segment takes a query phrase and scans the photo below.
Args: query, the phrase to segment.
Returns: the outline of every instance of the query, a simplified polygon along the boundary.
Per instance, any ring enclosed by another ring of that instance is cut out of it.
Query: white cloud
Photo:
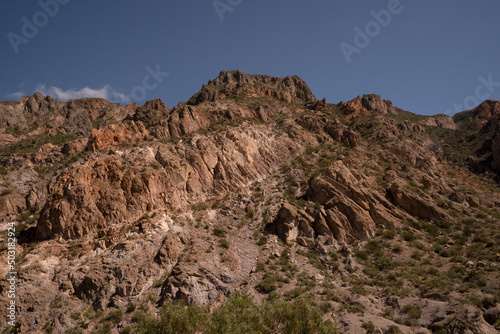
[[[19,92],[15,92],[7,94],[6,97],[8,99],[20,100],[23,96],[27,95],[26,92],[22,91],[17,91]]]
[[[94,89],[89,87],[85,87],[80,89],[76,89],[64,90],[60,88],[53,86],[48,87],[45,85],[40,84],[36,87],[35,91],[39,92],[46,95],[65,101],[73,99],[78,99],[82,98],[91,97],[101,98],[112,101],[126,101],[130,98],[124,94],[117,91],[112,87],[110,85],[106,85],[99,89]]]

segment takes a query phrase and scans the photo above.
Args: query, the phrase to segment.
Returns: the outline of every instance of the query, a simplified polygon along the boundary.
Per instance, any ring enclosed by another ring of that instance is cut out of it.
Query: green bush
[[[398,326],[392,325],[390,326],[389,326],[387,330],[386,329],[385,333],[390,334],[401,334],[403,333]]]
[[[21,140],[17,142],[4,146],[0,148],[0,153],[8,154],[17,153],[33,153],[37,152],[40,147],[45,144],[49,143],[57,146],[78,139],[78,137],[71,135],[66,135],[58,134],[54,136],[50,136],[46,134],[43,134],[38,136],[26,139]]]
[[[193,204],[191,207],[192,210],[195,211],[199,211],[206,210],[208,208],[207,204],[203,202],[198,202],[200,203]]]
[[[370,334],[375,333],[376,328],[372,321],[364,322],[363,320],[362,327],[364,329],[365,329],[367,334]]]
[[[258,289],[262,292],[268,294],[273,291],[277,289],[276,280],[277,282],[277,275],[265,274],[262,280],[257,286]]]
[[[258,306],[254,303],[251,297],[237,295],[230,297],[227,302],[210,312],[209,308],[193,304],[187,307],[179,303],[169,304],[164,305],[159,318],[150,317],[138,325],[137,333],[142,334],[184,333],[188,334],[201,333],[209,334],[240,333],[288,333],[292,334],[307,333],[338,333],[335,325],[330,321],[322,321],[323,312],[308,300],[303,298],[298,299],[290,303],[282,301],[265,301],[262,305]]]
[[[376,260],[375,264],[379,270],[383,271],[385,270],[389,270],[394,268],[394,264],[392,261],[392,260],[385,256],[382,256]]]
[[[402,309],[404,313],[407,314],[410,319],[418,319],[422,316],[422,312],[421,308],[416,305],[410,304],[406,305]]]
[[[415,235],[413,233],[409,232],[403,232],[403,239],[408,242],[413,241],[416,239]]]
[[[118,324],[123,318],[123,314],[121,310],[111,310],[102,320],[101,318],[101,323],[109,322],[114,324]]]
[[[230,242],[224,238],[221,238],[219,241],[219,245],[224,248],[227,249],[229,249],[230,245]]]
[[[226,232],[222,229],[217,227],[214,227],[213,234],[218,237],[222,237],[221,238],[226,236]]]

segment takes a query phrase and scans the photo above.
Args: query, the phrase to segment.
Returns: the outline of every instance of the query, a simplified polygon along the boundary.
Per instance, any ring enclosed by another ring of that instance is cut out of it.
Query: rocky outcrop
[[[323,98],[323,100],[317,100],[316,102],[312,102],[307,104],[307,107],[315,111],[326,111],[328,110],[328,106],[326,102],[326,98]]]
[[[24,198],[18,194],[7,194],[0,197],[0,215],[7,215],[18,214],[22,212],[26,207],[26,202]]]
[[[278,165],[282,152],[289,152],[284,145],[275,141],[270,133],[254,127],[242,131],[234,129],[209,137],[194,136],[187,142],[169,147],[158,144],[156,152],[146,149],[120,156],[113,156],[89,161],[82,165],[73,167],[58,178],[50,188],[50,194],[47,202],[41,213],[36,230],[36,237],[41,240],[59,236],[68,239],[74,239],[89,234],[102,235],[110,226],[133,220],[144,212],[164,208],[174,210],[220,195],[245,183],[269,173],[272,167]],[[102,148],[104,143],[115,140],[116,132],[100,137],[101,129],[89,142],[89,147]],[[145,169],[138,166],[128,166],[128,161],[138,158],[137,153],[149,168]],[[120,130],[124,126],[114,126]]]
[[[273,223],[268,227],[284,241],[288,243],[296,240],[304,244],[310,243],[315,238],[321,235],[333,238],[341,243],[347,243],[356,240],[366,240],[374,236],[376,224],[384,224],[388,221],[394,220],[401,216],[393,205],[376,191],[371,189],[370,182],[357,172],[349,170],[341,161],[337,161],[332,166],[327,168],[309,183],[307,198],[321,205],[321,208],[307,212],[297,209],[291,205],[286,203],[282,206]]]
[[[276,233],[284,242],[288,244],[295,241],[300,237],[303,243],[306,240],[313,240],[316,234],[313,229],[314,219],[303,210],[299,210],[288,203],[284,203],[278,212],[275,219],[267,228],[273,233]]]
[[[491,150],[493,158],[492,164],[491,164],[494,170],[495,169],[500,175],[500,121],[496,126],[495,130],[495,134],[492,140],[491,145]]]
[[[295,122],[304,128],[316,133],[324,132],[332,137],[336,141],[352,148],[359,146],[361,138],[360,135],[349,127],[343,124],[337,120],[332,120],[325,117],[314,116],[310,115],[302,115],[297,117]]]
[[[208,84],[203,86],[199,93],[196,94],[186,103],[196,105],[205,102],[212,102],[226,98],[243,92],[248,93],[254,93],[273,98],[279,101],[290,103],[296,99],[306,102],[315,102],[316,98],[307,85],[302,79],[297,76],[279,78],[262,75],[252,75],[244,73],[239,69],[234,71],[221,71],[217,78],[208,82]]]
[[[87,98],[67,101],[67,103],[60,101],[49,96],[45,97],[40,93],[36,93],[32,96],[24,96],[19,103],[6,104],[0,104],[0,128],[11,128],[22,133],[29,133],[37,130],[36,134],[45,133],[52,135],[58,134],[80,136],[88,136],[91,132],[93,128],[97,128],[121,121],[138,105],[134,104],[124,107],[119,104],[110,102],[103,99],[95,98]]]
[[[36,93],[32,96],[24,96],[19,103],[13,103],[8,105],[0,104],[0,128],[13,128],[20,131],[26,130],[38,119],[48,113],[61,109],[66,104],[48,96],[46,97],[40,93]]]
[[[61,151],[64,155],[68,156],[72,156],[80,153],[86,149],[89,139],[87,138],[80,138],[82,139],[75,140],[67,143],[62,147]]]
[[[493,307],[491,308],[490,308],[484,312],[483,316],[486,322],[491,325],[496,325],[500,318],[500,308],[498,307]]]
[[[78,297],[86,301],[97,310],[101,310],[107,307],[124,307],[127,299],[141,295],[149,287],[153,284],[153,280],[159,279],[171,270],[176,263],[184,245],[180,241],[179,236],[163,218],[157,224],[163,233],[167,233],[160,249],[157,248],[158,238],[162,234],[142,238],[146,240],[129,240],[118,243],[111,248],[104,251],[97,242],[96,249],[101,253],[76,271],[69,274],[70,286]],[[170,245],[169,252],[163,253],[166,243]],[[155,261],[160,257],[162,261]],[[128,263],[124,268],[123,263]]]
[[[348,102],[341,102],[340,107],[346,115],[352,114],[356,112],[367,113],[377,113],[382,114],[393,113],[397,113],[397,109],[393,106],[391,101],[387,100],[383,100],[381,96],[374,94],[366,94],[359,98],[359,96]]]
[[[395,113],[396,110],[393,106],[391,101],[387,100],[383,100],[381,96],[374,94],[366,94],[368,95],[363,95],[361,102],[363,106],[366,110],[384,114],[389,113]]]
[[[446,129],[457,130],[458,126],[455,122],[450,116],[446,115],[437,115],[435,116],[426,118],[419,123],[430,126],[433,126]]]
[[[87,150],[91,151],[96,150],[101,150],[109,148],[118,144],[126,140],[131,144],[135,139],[144,139],[148,134],[148,132],[142,123],[136,123],[132,121],[124,124],[114,124],[100,130],[93,130],[87,143]],[[71,151],[71,148],[62,149],[66,151]]]
[[[310,181],[307,195],[309,199],[322,205],[324,211],[320,211],[320,219],[324,219],[327,225],[335,238],[339,241],[366,240],[373,237],[376,223],[382,224],[390,220],[395,219],[393,215],[394,207],[382,196],[378,192],[371,189],[370,182],[360,174],[347,168],[342,161],[337,161],[331,166],[327,168],[317,177]]]
[[[431,220],[434,219],[442,219],[448,217],[445,213],[435,205],[433,204],[432,200],[423,198],[407,190],[407,185],[404,184],[402,180],[397,180],[392,183],[388,189],[388,194],[395,204],[396,204],[402,208],[411,215],[423,219]]]
[[[461,112],[454,115],[453,119],[461,128],[465,128],[469,130],[478,131],[494,117],[500,115],[500,101],[490,100],[486,100],[478,106],[470,110]]]
[[[164,281],[161,291],[159,303],[161,305],[167,301],[178,300],[188,304],[195,303],[205,305],[216,302],[220,298],[220,294],[226,296],[235,291],[233,286],[237,282],[227,274],[218,277],[212,273],[208,272],[203,272],[195,268],[191,265],[183,263],[175,267],[168,279]]]

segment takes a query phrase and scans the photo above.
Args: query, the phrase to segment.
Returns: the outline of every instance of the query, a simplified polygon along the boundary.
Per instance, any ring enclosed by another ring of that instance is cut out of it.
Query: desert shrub
[[[403,333],[398,326],[392,325],[390,326],[389,326],[385,332],[387,334],[401,334]]]
[[[299,287],[296,287],[291,290],[285,293],[284,295],[287,301],[288,300],[292,300],[298,297],[304,293],[304,291],[303,289]]]
[[[261,282],[257,285],[257,288],[262,292],[268,294],[277,289],[277,284],[276,286],[277,280],[277,275],[269,274],[266,273],[263,278]]]
[[[226,236],[226,232],[223,229],[215,227],[213,231],[213,234],[218,237],[224,237]]]
[[[382,256],[376,260],[375,264],[379,270],[383,271],[385,270],[389,270],[394,268],[394,264],[392,260],[385,256]]]
[[[113,324],[118,324],[123,318],[123,314],[121,310],[112,310],[104,317],[101,320],[102,323],[109,322]]]
[[[412,259],[418,260],[418,261],[422,259],[422,253],[417,251],[414,251],[411,256]]]
[[[224,248],[227,249],[229,249],[230,245],[230,243],[227,239],[223,238],[222,237],[219,241],[219,245]]]
[[[395,238],[396,234],[397,233],[393,230],[385,230],[383,233],[383,237],[386,239],[391,240]]]
[[[257,245],[262,246],[266,244],[267,242],[267,237],[265,236],[260,236],[258,242],[257,240]]]
[[[45,144],[50,143],[57,146],[73,140],[78,139],[78,137],[71,135],[64,135],[60,134],[52,136],[46,134],[42,134],[32,138],[24,139],[8,145],[6,145],[0,148],[0,153],[8,154],[17,153],[33,153],[37,152],[40,147]]]
[[[401,245],[394,245],[392,248],[392,252],[396,253],[397,254],[401,254],[403,251],[403,249]]]
[[[369,256],[367,252],[360,250],[356,250],[354,251],[355,255],[358,259],[365,260],[365,261],[369,259]]]
[[[240,333],[289,333],[293,334],[306,333],[338,333],[335,325],[330,321],[323,321],[323,313],[321,309],[311,303],[308,299],[300,298],[293,302],[275,301],[265,301],[259,306],[254,303],[251,297],[238,295],[230,297],[228,301],[210,312],[209,308],[193,304],[186,306],[179,303],[165,304],[162,308],[160,318],[150,317],[142,321],[137,328],[137,333],[142,334],[184,333],[191,334],[203,332],[207,334]]]
[[[363,320],[362,327],[364,329],[365,329],[367,334],[370,334],[375,333],[375,326],[372,321],[364,322]]]
[[[199,211],[206,210],[208,208],[207,204],[203,202],[198,202],[200,203],[193,204],[191,207],[192,210],[195,211]]]
[[[403,239],[408,242],[413,241],[416,239],[415,235],[413,233],[409,232],[403,232]]]
[[[155,169],[157,170],[161,168],[162,168],[162,166],[159,162],[155,161],[154,161],[150,163],[150,166]]]
[[[402,310],[410,319],[418,319],[422,316],[422,312],[421,308],[416,305],[410,304],[406,305],[405,305]]]

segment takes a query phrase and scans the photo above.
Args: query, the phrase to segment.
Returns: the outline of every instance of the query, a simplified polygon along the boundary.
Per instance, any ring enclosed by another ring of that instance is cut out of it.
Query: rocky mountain
[[[454,115],[421,116],[396,107],[374,93],[335,104],[317,99],[303,80],[296,76],[283,78],[248,74],[238,71],[223,71],[186,102],[170,109],[161,99],[124,106],[99,99],[60,101],[37,93],[18,102],[0,102],[0,277],[0,323],[6,331],[25,333],[72,333],[241,332],[247,318],[252,319],[253,332],[302,332],[375,333],[497,333],[500,326],[500,188],[500,102],[490,100],[469,111]],[[15,225],[17,327],[7,326],[9,222]],[[266,320],[272,309],[283,317]]]

